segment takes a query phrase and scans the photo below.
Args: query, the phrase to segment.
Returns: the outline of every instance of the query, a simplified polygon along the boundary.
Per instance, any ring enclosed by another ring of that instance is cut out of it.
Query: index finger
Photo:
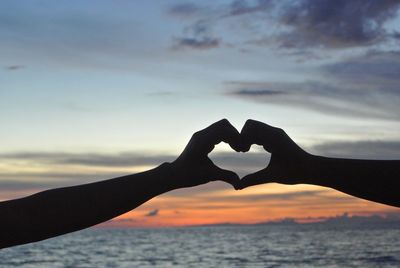
[[[227,119],[223,119],[214,123],[208,127],[196,133],[198,137],[198,142],[207,149],[207,153],[211,152],[215,145],[223,141],[227,143],[236,151],[241,151],[241,141],[239,132],[232,125]]]
[[[242,141],[243,146],[247,152],[249,150],[252,144],[262,145],[266,151],[272,152],[272,146],[277,140],[282,130],[278,128],[269,125],[255,120],[251,119],[247,120],[240,133]]]

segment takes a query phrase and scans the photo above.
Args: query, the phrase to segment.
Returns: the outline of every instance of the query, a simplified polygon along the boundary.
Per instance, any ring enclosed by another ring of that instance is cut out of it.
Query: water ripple
[[[253,226],[227,227],[212,227],[149,229],[91,229],[37,243],[6,249],[0,251],[0,267],[146,267],[310,267],[400,267],[400,228],[369,228],[365,229],[351,228],[347,229],[339,228],[315,228],[311,226]]]

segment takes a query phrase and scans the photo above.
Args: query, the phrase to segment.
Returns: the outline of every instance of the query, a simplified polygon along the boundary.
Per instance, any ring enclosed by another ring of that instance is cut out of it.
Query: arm
[[[247,152],[252,144],[262,145],[266,151],[271,152],[271,158],[268,167],[255,173],[245,176],[239,183],[238,188],[243,188],[254,185],[271,182],[287,184],[313,184],[333,188],[342,192],[361,198],[394,206],[400,207],[400,161],[394,160],[361,160],[330,158],[312,155],[302,149],[282,130],[254,120],[248,120],[243,128],[241,133],[245,149]]]
[[[86,228],[110,219],[127,212],[158,195],[178,188],[195,186],[219,179],[232,184],[238,183],[239,177],[233,172],[221,169],[214,165],[207,155],[213,149],[214,145],[222,141],[228,142],[234,150],[238,150],[239,134],[233,126],[226,120],[221,120],[207,128],[194,134],[181,155],[173,163],[165,163],[151,170],[136,174],[93,183],[44,191],[21,199],[0,202],[0,248],[37,241]]]

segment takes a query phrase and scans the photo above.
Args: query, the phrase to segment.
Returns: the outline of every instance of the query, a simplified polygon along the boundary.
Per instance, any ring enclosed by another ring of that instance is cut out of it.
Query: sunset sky
[[[22,197],[46,189],[90,182],[146,170],[177,157],[193,133],[225,117],[240,130],[246,119],[251,118],[282,128],[308,152],[327,156],[372,159],[400,159],[400,1],[386,0],[329,1],[324,0],[192,1],[71,1],[30,0],[24,1],[2,0],[0,6],[0,200]],[[268,184],[237,191],[222,182],[214,182],[197,188],[177,190],[158,197],[109,223],[116,226],[168,226],[232,222],[251,223],[292,217],[301,220],[339,215],[345,212],[358,215],[400,213],[399,209],[354,198],[327,188],[306,185],[290,186]],[[261,169],[268,161],[267,153],[256,147],[249,154],[235,154],[225,145],[219,145],[210,157],[222,167],[230,168],[242,175]]]

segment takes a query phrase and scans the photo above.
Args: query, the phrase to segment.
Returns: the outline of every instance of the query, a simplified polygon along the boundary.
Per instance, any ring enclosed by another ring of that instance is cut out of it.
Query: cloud
[[[311,199],[315,197],[320,197],[325,196],[323,194],[329,191],[331,191],[327,189],[322,188],[319,190],[301,190],[293,192],[273,193],[242,195],[215,196],[206,197],[211,202],[220,202],[224,201],[228,202],[246,202],[267,201],[273,200],[276,201],[282,200],[289,201],[296,200],[302,198],[306,198]],[[201,203],[195,208],[205,208]],[[336,199],[338,197],[332,197]]]
[[[146,222],[142,219],[144,218],[120,218],[118,217],[102,223],[101,222],[98,226],[97,224],[96,227],[103,228],[110,228],[137,227],[144,227],[146,226]]]
[[[208,37],[204,37],[200,38],[176,38],[174,47],[175,49],[186,48],[202,50],[205,50],[214,48],[219,47],[220,43],[219,39]]]
[[[161,154],[153,154],[133,152],[126,152],[117,154],[95,153],[44,152],[13,152],[0,154],[0,160],[6,167],[9,163],[13,166],[13,170],[9,171],[3,170],[0,174],[0,189],[7,192],[14,191],[26,191],[35,192],[51,188],[61,187],[75,185],[119,177],[127,174],[132,173],[132,169],[137,168],[138,170],[147,169],[165,162],[170,162],[176,159],[177,155]],[[242,176],[265,166],[268,161],[269,157],[267,153],[249,153],[244,156],[234,152],[215,152],[210,155],[212,160],[223,168],[231,169]],[[192,195],[201,192],[210,192],[231,187],[225,183],[217,182],[197,187],[174,191],[170,195],[177,196]],[[40,171],[30,169],[31,167],[38,168]],[[5,194],[0,192],[0,198]],[[20,169],[22,167],[28,170]]]
[[[150,165],[155,165],[174,160],[177,156],[167,155],[152,155],[147,153],[125,152],[127,153],[113,154],[89,153],[78,153],[56,152],[16,152],[12,153],[0,154],[0,158],[7,160],[8,159],[22,160],[45,164],[77,165],[86,166],[109,167],[126,167]]]
[[[70,172],[66,171],[57,172],[52,169],[44,171],[38,172],[29,172],[18,170],[11,172],[0,172],[0,184],[6,181],[16,181],[16,183],[25,183],[26,181],[30,181],[34,183],[40,183],[40,185],[49,186],[60,185],[68,185],[85,182],[85,183],[103,179],[113,178],[124,175],[128,171],[112,172],[108,172],[97,170],[86,172],[78,170],[80,169],[69,168]]]
[[[260,192],[256,194],[251,192],[262,186],[256,186],[237,192],[233,192],[229,194],[220,195],[219,193],[187,198],[184,205],[192,209],[221,210],[230,210],[235,209],[239,211],[242,209],[255,209],[264,208],[263,213],[278,213],[282,215],[281,211],[288,209],[308,211],[311,209],[319,212],[332,210],[332,204],[335,204],[335,208],[350,210],[360,209],[359,205],[366,201],[349,195],[338,193],[331,189],[314,186],[279,186],[287,190],[279,193],[269,192],[268,187],[273,187],[273,184],[264,185],[264,193]],[[307,187],[307,190],[302,187]],[[209,203],[207,206],[205,202]]]
[[[0,172],[0,198],[13,198],[46,189],[80,184],[118,177],[130,173],[125,169],[136,165],[155,166],[167,160],[172,161],[176,156],[160,154],[147,155],[130,152],[118,154],[109,154],[89,153],[85,154],[58,152],[49,153],[37,152],[21,153],[17,152],[0,155],[1,163],[24,163],[24,166],[41,167],[47,167],[45,171],[37,172],[16,170],[14,173]],[[400,159],[400,141],[361,140],[352,142],[332,142],[319,144],[309,147],[309,152],[320,155],[334,157],[369,159]],[[210,154],[210,157],[219,167],[232,170],[243,176],[263,168],[268,164],[270,155],[266,152],[261,151],[242,154],[231,152],[217,152]],[[166,194],[170,197],[182,197],[189,196],[193,198],[204,193],[211,193],[232,188],[221,181],[196,187],[176,190]],[[296,194],[254,195],[250,199],[254,200],[263,199],[289,199],[318,193],[301,192]],[[231,197],[216,197],[217,199],[226,201],[240,199],[241,197]],[[72,164],[90,168],[89,170],[83,170],[70,165]],[[114,168],[112,172],[103,170],[108,167]],[[213,197],[209,197],[211,202]],[[55,168],[51,169],[54,164]]]
[[[144,215],[147,217],[153,217],[158,216],[159,212],[159,209],[155,209],[151,211]]]
[[[395,160],[400,160],[400,141],[355,141],[353,142],[332,142],[314,145],[311,149],[314,152],[320,155],[333,157],[354,158],[358,159]]]
[[[229,8],[229,12],[228,16],[238,16],[255,13],[258,12],[264,12],[268,10],[273,7],[274,1],[268,0],[260,0],[255,4],[249,4],[248,1],[239,0],[235,0],[230,4]]]
[[[45,166],[58,165],[68,166],[75,165],[84,167],[115,168],[138,167],[145,166],[155,166],[165,162],[171,162],[177,158],[177,155],[163,154],[154,154],[135,152],[125,152],[117,154],[97,153],[79,153],[57,152],[39,152],[13,152],[0,154],[0,158],[2,162],[11,161],[18,161],[35,165],[47,165]],[[250,152],[245,155],[234,152],[212,152],[209,157],[216,163],[227,167],[246,168],[251,168],[259,166],[265,163],[268,158],[268,154],[261,152]],[[39,173],[41,176],[47,174],[46,177],[68,177],[69,172],[58,172],[56,173]]]
[[[83,153],[51,152],[14,152],[10,153],[0,154],[0,158],[3,163],[11,162],[14,163],[24,163],[25,166],[43,166],[47,167],[58,166],[64,166],[66,170],[71,170],[72,166],[77,166],[80,168],[91,168],[91,170],[98,168],[113,168],[113,170],[120,168],[121,171],[127,168],[156,166],[165,162],[171,162],[176,159],[177,155],[161,154],[154,154],[130,152],[126,152],[117,154]],[[263,167],[270,157],[266,152],[249,152],[244,155],[233,152],[212,152],[209,156],[216,164],[222,167],[232,169],[240,173],[244,173],[251,169]],[[95,174],[88,174],[69,172],[64,171],[60,172],[49,171],[41,172],[25,172],[22,174],[18,172],[12,173],[0,173],[0,177],[17,178],[22,176],[40,178],[51,178],[55,179],[62,178],[68,179],[87,178]],[[98,173],[107,176],[118,175],[118,173],[112,173],[103,171]]]
[[[260,17],[254,17],[262,21],[274,20],[280,27],[280,30],[271,35],[267,34],[264,38],[252,40],[254,44],[270,44],[277,43],[280,48],[291,49],[296,49],[322,47],[326,48],[337,49],[352,47],[360,47],[372,45],[385,42],[389,39],[396,39],[397,32],[389,30],[385,28],[385,23],[396,17],[400,6],[400,2],[393,0],[384,0],[380,1],[370,0],[356,0],[352,1],[340,0],[335,1],[327,0],[321,0],[317,1],[311,0],[286,1],[266,0],[259,0],[252,4],[245,1],[233,1],[230,7],[229,16],[241,16],[245,15],[252,16],[256,13],[261,13],[266,16]]]
[[[48,189],[78,185],[119,177],[127,174],[127,172],[117,172],[113,173],[101,171],[84,172],[73,169],[69,169],[69,172],[61,172],[59,173],[52,171],[35,172],[35,173],[19,171],[13,173],[1,172],[0,175],[0,199],[6,199],[15,198],[23,196]]]
[[[46,186],[49,187],[54,187],[58,185],[54,183],[50,183],[46,185],[44,182],[40,181],[21,181],[7,180],[1,179],[0,182],[0,187],[1,191],[16,191],[30,189],[46,188]]]
[[[270,154],[263,150],[259,152],[249,152],[245,154],[241,154],[233,152],[232,153],[228,152],[224,152],[212,153],[209,155],[210,159],[218,166],[224,169],[232,170],[237,173],[240,177],[253,172],[260,169],[265,168],[270,158]]]
[[[204,9],[202,8],[197,5],[193,3],[180,3],[182,4],[178,4],[171,6],[168,10],[168,14],[179,18],[190,18],[196,15],[201,11]]]
[[[400,51],[383,51],[371,50],[363,55],[349,58],[343,60],[329,65],[322,66],[322,71],[324,75],[347,84],[356,85],[368,88],[374,88],[384,92],[395,92],[399,90],[400,72]]]
[[[9,71],[14,71],[19,70],[25,68],[25,66],[23,65],[9,65],[4,68]]]
[[[302,47],[311,47],[320,46],[330,48],[337,48],[361,46],[365,46],[382,42],[392,36],[384,27],[384,23],[395,17],[400,6],[400,2],[391,0],[356,0],[352,1],[342,0],[333,1],[329,0],[322,0],[318,1],[310,0],[301,0],[284,6],[279,17],[279,21],[290,28],[286,33],[282,33],[277,36],[277,40],[280,46],[285,48]]]
[[[204,20],[197,20],[196,22],[184,28],[184,37],[174,37],[174,44],[173,49],[176,50],[188,48],[192,49],[205,50],[220,47],[220,39],[213,37],[210,21]]]
[[[233,96],[261,103],[285,105],[310,109],[331,115],[379,118],[397,120],[400,115],[400,92],[399,88],[400,82],[400,52],[388,51],[369,51],[365,55],[353,57],[319,67],[315,72],[315,76],[318,76],[320,80],[313,80],[294,82],[227,82],[230,89],[227,94]]]
[[[283,91],[264,89],[258,89],[252,88],[254,89],[249,89],[243,88],[245,89],[239,89],[239,90],[234,92],[234,94],[245,96],[272,96],[285,94],[287,93]]]
[[[380,91],[374,90],[365,90],[354,88],[338,87],[332,84],[313,81],[307,81],[294,83],[277,82],[251,83],[245,82],[233,83],[238,89],[228,92],[228,95],[260,103],[283,105],[305,109],[310,109],[321,113],[338,116],[366,117],[390,119],[397,119],[400,114],[400,109],[392,102],[399,99],[400,95],[395,92],[387,96],[382,96]],[[374,102],[374,106],[369,105]]]
[[[386,44],[399,39],[399,31],[386,26],[399,15],[400,2],[395,0],[355,0],[351,1],[343,0],[332,1],[328,0],[285,0],[281,1],[275,0],[261,0],[251,1],[235,0],[227,4],[214,4],[213,8],[208,7],[207,12],[199,13],[199,7],[189,4],[178,5],[171,8],[177,15],[209,21],[216,28],[223,29],[220,33],[218,39],[223,40],[227,39],[226,30],[235,29],[234,38],[239,45],[247,44],[274,47],[285,50],[298,51],[309,54],[310,49],[321,48],[337,49],[335,50],[357,47],[367,47],[382,44]],[[238,37],[243,40],[238,41]]]
[[[155,92],[150,92],[145,95],[150,96],[157,96],[161,97],[170,96],[176,95],[175,92],[171,91],[153,91]]]

